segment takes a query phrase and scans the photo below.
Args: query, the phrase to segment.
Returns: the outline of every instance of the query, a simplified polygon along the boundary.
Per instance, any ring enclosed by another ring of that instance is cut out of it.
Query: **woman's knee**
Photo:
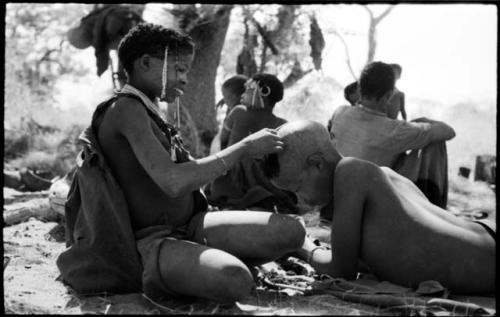
[[[248,296],[255,285],[253,278],[248,268],[242,264],[238,265],[227,265],[220,270],[215,276],[213,288],[210,292],[211,299],[222,303],[231,303],[242,299]]]
[[[306,233],[305,227],[303,223],[294,217],[283,215],[279,215],[282,217],[276,225],[278,226],[277,230],[280,234],[281,241],[288,247],[286,248],[295,249],[300,248],[303,244],[305,239]]]

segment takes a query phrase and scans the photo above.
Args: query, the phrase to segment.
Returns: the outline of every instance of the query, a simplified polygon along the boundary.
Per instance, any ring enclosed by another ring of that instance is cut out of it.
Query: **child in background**
[[[223,106],[225,104],[227,107],[226,113],[222,125],[222,127],[215,136],[212,142],[210,149],[210,153],[213,154],[221,150],[221,146],[220,137],[226,123],[228,116],[232,109],[240,103],[241,97],[245,90],[245,84],[249,78],[243,75],[235,75],[226,80],[222,85],[221,90],[223,97],[216,105],[216,109]]]
[[[222,91],[223,98],[218,102],[217,107],[221,106],[224,104],[227,106],[226,117],[236,105],[240,104],[241,97],[245,90],[245,84],[249,78],[243,75],[235,75],[226,80],[223,84],[221,88],[221,93]]]
[[[356,81],[344,87],[344,98],[349,102],[351,106],[356,106],[360,98],[357,81]],[[331,117],[328,121],[327,126],[327,130],[330,131],[331,129],[332,119]]]
[[[404,121],[407,121],[407,117],[405,109],[405,96],[403,92],[399,90],[395,87],[393,96],[388,100],[387,107],[386,111],[389,118],[393,119],[397,119],[399,112],[401,112],[401,115]],[[396,80],[400,79],[402,71],[402,67],[398,64],[390,64],[395,74]]]
[[[357,81],[354,82],[348,85],[344,88],[344,96],[347,101],[353,106],[355,106],[359,100],[360,97],[358,89],[358,85]]]

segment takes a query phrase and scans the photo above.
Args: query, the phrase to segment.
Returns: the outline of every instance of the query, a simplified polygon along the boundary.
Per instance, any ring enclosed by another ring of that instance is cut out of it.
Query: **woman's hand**
[[[283,150],[284,143],[282,142],[280,137],[277,134],[276,130],[267,128],[265,128],[248,136],[241,141],[246,147],[247,151],[247,155],[253,158],[261,158],[266,154],[278,152]]]

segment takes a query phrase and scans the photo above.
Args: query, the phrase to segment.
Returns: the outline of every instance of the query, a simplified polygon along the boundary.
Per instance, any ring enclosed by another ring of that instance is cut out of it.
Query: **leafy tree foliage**
[[[5,88],[4,92],[6,125],[17,125],[25,118],[32,118],[43,112],[52,111],[54,102],[52,95],[56,81],[61,75],[69,74],[80,76],[88,74],[89,68],[73,56],[77,51],[66,42],[65,34],[68,29],[90,10],[90,5],[80,4],[66,4],[20,3],[8,3],[6,7],[5,26]]]

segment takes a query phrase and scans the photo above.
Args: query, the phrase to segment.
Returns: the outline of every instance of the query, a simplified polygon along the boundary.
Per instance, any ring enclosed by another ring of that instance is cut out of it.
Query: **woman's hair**
[[[361,96],[365,97],[374,98],[377,100],[381,98],[385,93],[394,89],[395,85],[395,76],[393,68],[388,64],[381,62],[373,62],[367,65],[366,65],[361,74],[359,81],[360,92]]]
[[[279,176],[280,168],[279,160],[278,158],[278,154],[276,153],[270,153],[272,154],[265,155],[262,161],[262,169],[265,176],[269,179],[271,179]]]
[[[267,97],[270,102],[270,106],[272,107],[283,98],[284,87],[280,80],[276,76],[269,74],[264,73],[260,73],[253,76],[252,75],[252,79],[257,82],[263,93],[267,93],[267,89],[271,90],[270,91]]]
[[[132,74],[134,61],[145,54],[149,54],[159,58],[164,58],[165,49],[168,45],[168,51],[177,54],[193,54],[194,50],[194,43],[190,36],[175,30],[166,28],[160,25],[149,23],[140,23],[131,29],[121,40],[118,47],[118,55],[119,59],[127,73]]]

